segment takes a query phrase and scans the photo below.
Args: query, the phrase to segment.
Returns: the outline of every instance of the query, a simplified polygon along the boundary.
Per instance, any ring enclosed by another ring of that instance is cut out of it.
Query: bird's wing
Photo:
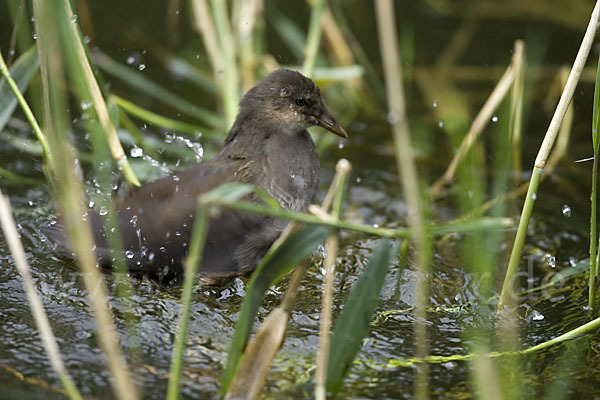
[[[205,162],[193,169],[177,173],[142,186],[134,191],[119,204],[117,213],[122,241],[130,269],[145,272],[149,269],[159,273],[164,269],[180,268],[180,264],[187,253],[194,217],[196,212],[198,196],[228,182],[256,183],[256,178],[264,169],[264,160],[228,159]],[[223,208],[217,217],[211,219],[202,266],[202,274],[209,276],[229,276],[237,274],[240,263],[244,264],[244,260],[236,259],[234,251],[261,229],[267,218],[256,214],[238,212]],[[94,218],[97,253],[102,254],[109,252],[100,218]],[[110,264],[109,260],[105,260],[104,264]]]

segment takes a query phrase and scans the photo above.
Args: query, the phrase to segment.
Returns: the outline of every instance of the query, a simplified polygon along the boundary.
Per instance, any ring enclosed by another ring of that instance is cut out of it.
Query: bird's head
[[[263,120],[278,126],[281,131],[300,132],[308,127],[317,125],[339,136],[347,138],[347,133],[332,116],[324,105],[319,89],[313,81],[298,72],[284,69],[280,69],[268,75],[255,86],[248,91],[240,103],[240,116],[248,116],[248,114],[257,114]]]

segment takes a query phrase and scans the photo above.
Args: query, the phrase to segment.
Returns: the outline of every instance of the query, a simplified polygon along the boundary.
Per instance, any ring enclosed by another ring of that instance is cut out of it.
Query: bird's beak
[[[323,106],[320,114],[316,117],[317,125],[341,137],[346,138],[349,136],[342,127],[331,115],[327,109]]]

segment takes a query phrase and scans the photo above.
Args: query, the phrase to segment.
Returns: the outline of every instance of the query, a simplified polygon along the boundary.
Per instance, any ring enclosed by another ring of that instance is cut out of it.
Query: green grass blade
[[[240,98],[239,89],[239,78],[236,66],[236,44],[232,32],[228,14],[228,6],[226,0],[212,0],[212,6],[213,16],[221,50],[223,56],[222,75],[222,89],[223,103],[227,125],[230,126],[234,123],[236,116]]]
[[[201,201],[199,201],[191,239],[190,252],[185,262],[185,271],[184,284],[181,302],[181,310],[179,318],[178,329],[172,356],[167,395],[167,400],[174,400],[179,399],[180,381],[183,363],[184,351],[190,312],[193,288],[205,244],[208,228],[208,213],[207,206]]]
[[[303,55],[304,46],[306,42],[306,37],[304,33],[296,23],[296,22],[289,18],[281,12],[274,12],[274,16],[271,21],[273,28],[277,31],[278,35],[295,57],[301,59]],[[294,66],[293,69],[298,70],[302,68],[298,66]]]
[[[191,117],[214,128],[224,128],[223,120],[216,114],[193,104],[178,96],[128,67],[117,62],[101,52],[95,51],[93,54],[93,58],[97,66],[109,74],[118,78],[141,93],[143,93],[154,99],[175,109],[186,115]]]
[[[340,388],[344,378],[356,354],[362,345],[363,339],[368,333],[370,322],[378,304],[380,295],[391,260],[395,257],[398,247],[391,248],[389,240],[385,239],[380,241],[359,279],[353,288],[345,304],[341,315],[332,334],[326,384],[328,392],[337,392]]]
[[[596,310],[596,295],[597,291],[596,280],[598,268],[597,261],[597,187],[598,161],[598,135],[600,119],[599,115],[600,111],[600,57],[599,59],[597,69],[594,94],[593,109],[592,135],[594,159],[592,169],[591,200],[590,235],[590,265],[589,284],[588,305],[592,310]]]
[[[325,0],[314,0],[311,5],[311,14],[308,31],[306,45],[304,53],[305,54],[304,63],[302,69],[302,73],[306,76],[312,76],[316,61],[323,28],[322,23],[322,17],[325,6]]]
[[[600,58],[599,58],[595,81],[596,83],[594,92],[593,111],[592,132],[593,146],[595,150],[598,148],[598,130],[600,106],[600,88],[598,84],[600,81]]]
[[[231,343],[226,366],[223,374],[220,394],[226,393],[236,373],[252,327],[259,306],[267,289],[292,270],[296,264],[305,259],[315,250],[318,245],[324,241],[330,231],[328,227],[316,225],[308,225],[292,233],[289,238],[278,247],[269,251],[259,265],[248,283],[234,335]]]
[[[110,98],[123,110],[132,115],[152,124],[171,130],[184,133],[191,135],[195,135],[201,132],[203,137],[208,136],[214,136],[214,132],[199,126],[172,119],[158,114],[137,105],[132,102],[113,94]]]
[[[208,203],[212,203],[227,204],[235,202],[239,200],[246,195],[250,193],[255,189],[253,185],[235,182],[233,183],[226,183],[214,189],[203,196],[203,202]]]
[[[39,61],[34,46],[21,55],[9,69],[10,74],[14,80],[22,94],[27,87],[30,80],[37,71],[39,67]],[[6,79],[0,79],[0,131],[2,131],[17,106],[17,100],[12,91]]]

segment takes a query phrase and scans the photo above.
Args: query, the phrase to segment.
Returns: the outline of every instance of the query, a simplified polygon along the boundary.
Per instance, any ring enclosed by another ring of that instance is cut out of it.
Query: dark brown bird
[[[117,205],[117,216],[127,264],[132,272],[147,275],[167,285],[176,277],[181,276],[183,260],[187,254],[198,196],[228,182],[244,182],[263,188],[280,203],[282,208],[297,211],[305,210],[313,200],[319,184],[319,162],[313,141],[306,129],[311,126],[318,125],[341,137],[347,137],[346,132],[330,114],[323,103],[319,89],[314,82],[297,72],[281,69],[270,74],[248,91],[241,101],[239,113],[218,156],[191,169],[154,181],[132,190],[124,200]],[[200,278],[209,283],[251,272],[284,228],[287,222],[281,219],[224,209],[218,217],[211,220],[200,271]],[[96,253],[101,266],[110,267],[116,255],[108,247],[102,221],[98,214],[90,212],[96,245]],[[250,201],[260,201],[251,195]]]

